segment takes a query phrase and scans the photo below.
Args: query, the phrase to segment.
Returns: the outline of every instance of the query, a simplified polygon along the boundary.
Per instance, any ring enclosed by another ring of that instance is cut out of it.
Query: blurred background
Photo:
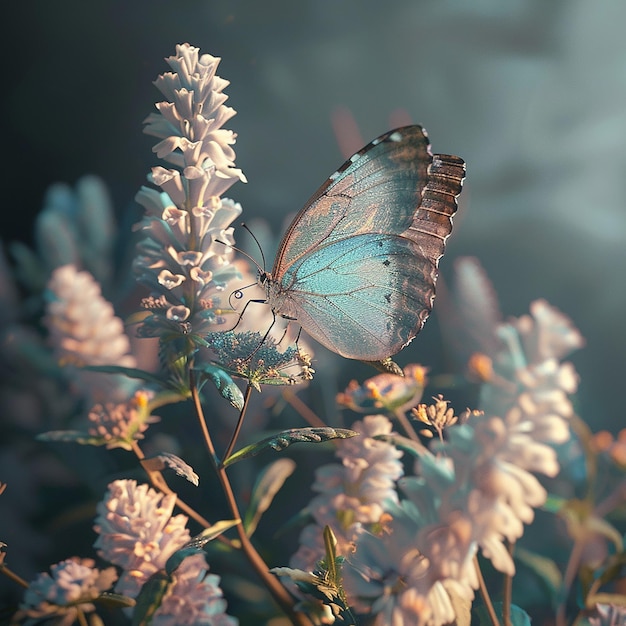
[[[593,430],[618,430],[623,426],[621,388],[626,370],[626,250],[626,40],[623,36],[626,6],[621,0],[509,0],[401,0],[278,0],[144,1],[100,0],[34,1],[14,4],[2,27],[5,52],[1,124],[5,151],[2,242],[32,242],[33,222],[49,185],[59,181],[73,185],[84,174],[97,174],[108,184],[121,229],[128,229],[141,215],[132,198],[157,160],[150,150],[154,140],[142,134],[142,123],[160,96],[151,81],[168,69],[162,58],[173,55],[176,43],[188,42],[223,60],[217,73],[232,82],[226,91],[238,115],[226,126],[238,132],[237,163],[250,181],[230,188],[228,195],[243,204],[246,221],[265,218],[278,236],[285,223],[347,155],[396,124],[423,123],[437,152],[458,154],[466,160],[468,173],[453,234],[441,266],[443,283],[448,285],[455,257],[477,256],[493,283],[504,316],[525,314],[532,299],[544,298],[570,316],[588,343],[573,359],[582,379],[576,408]],[[432,367],[435,373],[449,370],[436,308],[421,336],[397,359],[402,365],[416,360]],[[348,366],[346,380],[357,375]]]

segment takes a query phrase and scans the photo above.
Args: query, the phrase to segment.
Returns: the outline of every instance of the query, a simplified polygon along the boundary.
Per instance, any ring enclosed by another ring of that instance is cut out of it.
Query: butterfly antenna
[[[216,239],[215,242],[221,244],[230,248],[241,254],[251,261],[252,263],[257,269],[259,273],[264,273],[265,260],[261,251],[261,254],[263,262],[263,267],[261,267],[255,259],[250,255],[241,249],[231,244],[218,239]]]
[[[262,247],[259,241],[255,235],[249,227],[245,223],[241,223],[241,227],[245,229],[250,235],[257,245],[262,259],[262,264],[263,268],[262,272],[265,273],[266,261]],[[258,268],[258,263],[257,266]]]

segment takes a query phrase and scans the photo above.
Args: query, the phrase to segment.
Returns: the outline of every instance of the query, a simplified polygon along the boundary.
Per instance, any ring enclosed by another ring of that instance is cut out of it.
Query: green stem
[[[243,407],[241,411],[234,431],[223,457],[223,461],[219,463],[219,467],[223,467],[223,462],[230,457],[241,430],[252,390],[252,387],[249,383],[245,391]]]
[[[560,602],[558,606],[555,621],[557,626],[566,626],[566,612],[567,600],[571,586],[575,580],[579,565],[585,545],[584,541],[580,540],[576,540],[573,545],[570,554],[563,578]]]
[[[77,619],[80,625],[81,626],[88,626],[88,623],[84,613],[80,608],[77,608]]]
[[[176,506],[191,518],[200,524],[204,528],[208,528],[213,525],[206,519],[180,498],[168,485],[160,471],[147,469],[142,463],[142,466],[148,477],[152,486],[165,495],[174,495],[176,498]],[[136,441],[131,443],[134,454],[135,453],[140,463],[145,459],[145,455]],[[226,537],[221,535],[216,539],[232,548],[232,542]]]
[[[495,626],[500,626],[493,604],[490,597],[479,565],[477,556],[474,556],[474,564],[479,584],[479,590],[491,622]]]
[[[506,575],[504,579],[503,598],[503,620],[504,626],[511,626],[511,615],[512,593],[512,576]],[[512,558],[513,555],[515,544],[514,542],[507,542],[508,551]]]
[[[25,588],[29,588],[29,583],[11,570],[4,564],[0,564],[0,572],[14,582],[21,586]]]
[[[400,410],[395,412],[395,416],[398,420],[402,426],[407,436],[413,441],[420,442],[419,436],[418,435],[404,412]]]
[[[252,544],[244,529],[242,524],[238,524],[236,528],[243,552],[254,569],[275,600],[283,610],[295,626],[313,626],[311,620],[304,613],[297,611],[294,607],[294,600],[285,587],[269,571],[267,565]],[[221,464],[216,454],[214,445],[206,424],[193,370],[190,370],[190,387],[195,408],[208,451],[213,461],[215,469],[228,503],[231,512],[234,518],[240,520],[242,519],[226,470]]]

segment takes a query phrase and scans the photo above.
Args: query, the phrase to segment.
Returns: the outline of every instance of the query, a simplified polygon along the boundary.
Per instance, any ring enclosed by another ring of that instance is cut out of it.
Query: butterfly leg
[[[257,347],[246,357],[245,362],[250,361],[266,341],[270,333],[276,322],[276,315],[274,311],[272,311],[273,318],[271,323]],[[256,302],[260,302],[265,303],[264,299]]]
[[[389,373],[404,377],[404,373],[402,369],[390,358],[392,357],[388,357],[385,359],[374,361],[369,361],[361,360],[360,362],[367,364],[372,366],[379,371],[385,373]]]
[[[267,300],[261,299],[252,299],[247,301],[243,308],[239,314],[237,320],[235,324],[232,328],[224,332],[231,332],[235,330],[240,323],[248,307],[252,303],[258,303],[265,304]],[[234,311],[234,306],[233,308],[231,304],[231,309],[232,307]],[[233,293],[238,293],[239,291]],[[229,302],[230,304],[230,297]],[[231,296],[232,298],[232,293]]]

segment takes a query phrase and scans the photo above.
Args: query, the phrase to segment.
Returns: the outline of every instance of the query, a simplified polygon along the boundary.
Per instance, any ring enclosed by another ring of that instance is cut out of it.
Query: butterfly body
[[[297,321],[309,335],[330,349],[347,358],[376,361],[392,356],[413,339],[422,327],[432,307],[438,264],[452,227],[451,217],[456,210],[456,198],[460,192],[465,169],[463,161],[457,157],[431,154],[426,134],[420,126],[410,126],[391,131],[374,140],[345,163],[314,195],[296,217],[283,238],[271,273],[261,274],[261,283],[265,285],[268,302],[276,314]]]

